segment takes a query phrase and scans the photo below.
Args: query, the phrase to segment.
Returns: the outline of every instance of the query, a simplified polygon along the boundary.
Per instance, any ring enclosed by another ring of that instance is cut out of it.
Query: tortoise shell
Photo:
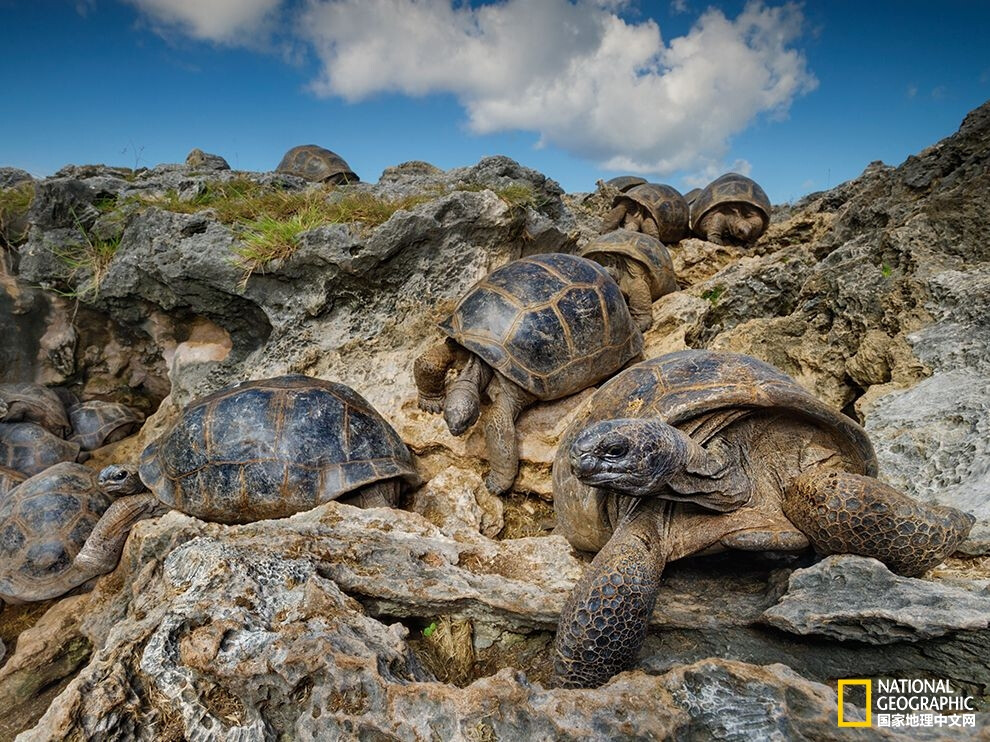
[[[447,335],[477,355],[499,373],[544,401],[570,395],[611,375],[642,350],[643,339],[631,316],[618,286],[601,265],[581,257],[557,252],[518,259],[495,270],[470,289],[440,326]]]
[[[597,237],[586,245],[577,253],[581,256],[594,260],[596,254],[617,254],[632,258],[646,269],[652,299],[654,300],[677,289],[676,277],[672,260],[668,251],[661,242],[649,235],[624,229],[618,229]]]
[[[64,406],[58,394],[54,391],[42,385],[27,383],[0,384],[0,398],[6,408],[0,418],[3,422],[35,422],[59,437],[63,437],[70,432],[69,423]]]
[[[554,504],[561,531],[575,547],[595,551],[601,548],[611,535],[617,504],[603,490],[583,484],[572,475],[569,464],[569,451],[574,440],[589,424],[608,419],[656,417],[688,434],[701,445],[733,423],[753,412],[774,409],[792,413],[812,424],[836,432],[844,447],[845,459],[854,463],[851,472],[876,477],[878,466],[874,450],[865,430],[848,417],[827,406],[773,366],[743,354],[699,350],[686,350],[641,362],[617,375],[593,394],[585,407],[564,433],[553,463]]]
[[[120,440],[136,431],[143,420],[142,416],[123,404],[98,400],[92,400],[71,406],[68,411],[72,432],[68,440],[79,444],[82,450],[90,451],[112,442]]]
[[[700,220],[715,207],[724,204],[737,203],[748,204],[757,208],[764,218],[763,231],[770,225],[771,203],[765,191],[752,179],[736,173],[726,173],[715,180],[703,189],[691,206],[691,230],[696,231]]]
[[[241,523],[288,516],[309,509],[374,482],[399,477],[413,485],[419,482],[409,451],[394,430],[364,398],[345,385],[299,375],[290,375],[231,386],[190,404],[170,428],[142,452],[139,473],[141,480],[163,503],[196,517],[226,523]]]
[[[7,494],[15,487],[27,478],[23,473],[7,467],[0,466],[0,503],[4,500]]]
[[[59,463],[21,483],[0,504],[0,596],[17,599],[26,588],[34,592],[43,587],[47,581],[54,581],[70,565],[113,498],[99,488],[97,471],[75,463]]]
[[[0,465],[16,470],[28,476],[32,476],[59,462],[76,461],[80,451],[79,444],[58,437],[39,425],[25,422],[26,423],[0,423]]]
[[[613,200],[613,208],[625,200],[630,200],[646,209],[653,218],[658,228],[660,240],[665,243],[678,242],[688,234],[690,210],[682,195],[673,187],[663,184],[645,183],[633,187]]]
[[[688,203],[689,209],[693,209],[693,204],[697,201],[698,197],[702,192],[702,188],[694,188],[684,194],[685,201]]]
[[[350,168],[344,159],[330,150],[314,145],[301,145],[291,149],[286,153],[277,167],[275,171],[295,175],[311,181],[339,184],[355,183],[359,181],[358,177]]]
[[[625,175],[615,177],[610,179],[605,182],[607,186],[613,187],[622,192],[627,191],[635,186],[648,183],[646,179],[638,176]]]

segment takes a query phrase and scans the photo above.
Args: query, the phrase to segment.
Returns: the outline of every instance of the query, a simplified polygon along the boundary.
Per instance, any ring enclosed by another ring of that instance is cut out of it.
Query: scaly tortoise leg
[[[639,230],[645,234],[658,240],[660,240],[659,228],[657,224],[651,216],[644,216]]]
[[[702,218],[698,225],[698,231],[704,240],[723,247],[726,243],[724,234],[727,230],[726,218],[724,214],[717,212],[712,212]]]
[[[627,206],[624,204],[619,204],[612,209],[604,218],[603,234],[618,229],[622,224],[627,212]]]
[[[536,400],[534,396],[517,385],[498,375],[488,389],[489,394],[492,398],[492,403],[487,412],[485,423],[485,436],[487,456],[490,470],[485,480],[486,487],[494,494],[502,494],[510,490],[515,480],[519,465],[518,448],[514,423],[521,411]]]
[[[950,507],[920,503],[874,478],[821,467],[810,470],[798,477],[784,494],[783,509],[788,518],[807,535],[817,551],[824,555],[844,553],[873,557],[883,562],[891,571],[908,576],[919,576],[951,554],[967,536],[976,519],[972,515]]]
[[[454,345],[449,339],[441,343],[435,344],[417,358],[414,364],[414,377],[418,392],[417,404],[420,409],[433,413],[440,413],[443,408],[446,375],[456,356]]]
[[[380,507],[395,507],[398,502],[400,493],[400,485],[399,480],[393,478],[371,484],[361,488],[356,492],[350,494],[339,501],[343,503],[364,509]]]
[[[649,286],[645,278],[642,274],[627,276],[623,279],[621,288],[626,296],[631,316],[641,332],[646,332],[653,324],[652,305],[652,297]]]
[[[622,521],[607,544],[596,556],[577,583],[565,603],[557,629],[554,664],[554,684],[560,687],[596,687],[606,682],[614,675],[632,666],[646,637],[649,619],[654,607],[662,573],[669,554],[668,531],[674,503],[651,499],[640,501],[635,512]]]

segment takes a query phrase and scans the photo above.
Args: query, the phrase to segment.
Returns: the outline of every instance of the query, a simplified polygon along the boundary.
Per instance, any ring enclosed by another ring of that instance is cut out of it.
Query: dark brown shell
[[[79,444],[58,437],[39,425],[32,423],[0,423],[0,466],[5,466],[21,472],[28,476],[32,476],[59,462],[76,461],[80,451]]]
[[[440,328],[457,342],[480,357],[494,369],[540,399],[549,400],[572,394],[611,375],[642,350],[642,336],[634,323],[617,284],[600,264],[574,255],[551,253],[518,259],[490,273],[467,292]]]
[[[98,400],[93,400],[73,405],[68,411],[73,434],[67,439],[78,444],[83,451],[90,451],[123,438],[135,432],[140,426],[143,416],[123,404]]]
[[[196,517],[226,523],[241,523],[286,516],[312,508],[374,482],[400,477],[411,484],[419,483],[409,451],[393,429],[365,399],[345,385],[299,375],[242,383],[219,391],[188,406],[170,429],[142,452],[139,474],[143,482],[163,503]]]
[[[726,173],[715,180],[703,189],[691,206],[690,226],[692,231],[697,231],[700,220],[714,208],[722,204],[739,203],[752,205],[759,209],[764,218],[764,232],[769,225],[771,210],[771,203],[765,191],[752,179],[736,173]]]
[[[79,464],[62,462],[22,482],[0,504],[0,596],[18,598],[22,586],[43,587],[46,582],[57,579],[71,563],[113,498],[103,493],[98,486],[97,472]]]
[[[0,399],[4,402],[7,409],[0,421],[12,423],[17,422],[30,422],[37,423],[57,436],[63,437],[69,433],[70,429],[65,409],[59,396],[55,391],[41,385],[28,383],[0,384]]]
[[[650,287],[651,296],[654,300],[677,289],[676,277],[671,257],[667,249],[661,242],[647,234],[624,229],[618,229],[599,236],[587,244],[577,253],[581,256],[594,260],[596,254],[616,254],[628,257],[636,261],[646,269]]]
[[[574,477],[569,467],[569,450],[574,440],[589,424],[608,419],[656,417],[684,431],[702,444],[749,411],[775,409],[786,411],[824,428],[835,431],[847,445],[847,459],[860,462],[857,473],[876,477],[878,466],[873,447],[865,431],[851,419],[827,406],[773,366],[746,355],[702,350],[686,350],[642,362],[627,369],[599,388],[562,436],[553,466],[554,503],[561,531],[577,548],[597,548],[611,536],[610,519],[606,516],[608,496],[601,490],[583,484]]]
[[[608,186],[615,188],[621,192],[625,192],[638,185],[647,183],[646,179],[638,176],[627,175],[623,176],[618,176],[610,179],[605,182]]]
[[[342,157],[327,149],[314,145],[303,145],[291,148],[284,156],[275,171],[295,175],[314,182],[326,182],[338,184],[356,183],[360,180]]]
[[[689,229],[690,210],[682,195],[675,188],[664,184],[646,183],[633,187],[613,200],[613,207],[619,205],[625,198],[645,208],[653,218],[658,228],[660,240],[667,244],[677,242],[686,237]]]

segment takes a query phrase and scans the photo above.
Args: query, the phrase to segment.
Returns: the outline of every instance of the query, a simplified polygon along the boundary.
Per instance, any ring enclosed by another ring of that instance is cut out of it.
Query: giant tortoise
[[[341,156],[327,149],[314,145],[301,145],[292,148],[285,154],[277,167],[275,171],[295,175],[311,181],[341,185],[342,184],[355,183],[360,180]]]
[[[689,207],[681,194],[671,186],[663,184],[645,183],[633,187],[615,197],[613,201],[613,208],[605,218],[603,233],[622,228],[645,233],[667,244],[674,243],[686,237],[689,231]]]
[[[736,173],[726,173],[705,187],[691,204],[691,230],[698,236],[717,245],[736,244],[743,246],[753,244],[766,230],[770,222],[771,204],[765,191],[752,179]]]
[[[658,240],[646,234],[623,229],[609,232],[594,239],[579,250],[579,255],[601,263],[618,284],[628,304],[632,317],[641,331],[646,332],[652,325],[652,302],[664,295],[678,289],[672,260],[665,246]]]
[[[642,340],[618,286],[601,264],[574,255],[551,253],[519,259],[494,270],[470,289],[439,327],[448,339],[430,348],[416,360],[414,368],[419,408],[435,413],[443,411],[447,426],[455,437],[464,434],[479,418],[482,392],[486,389],[492,402],[485,419],[485,442],[490,470],[485,483],[493,493],[509,491],[519,470],[514,421],[522,410],[537,400],[552,400],[573,394],[610,376],[642,351]],[[465,363],[458,377],[447,388],[446,377],[449,368],[457,362]]]
[[[52,515],[52,527],[66,534],[72,529],[72,543],[86,541],[45,580],[44,595],[57,595],[115,567],[128,532],[137,521],[173,508],[202,519],[230,524],[285,517],[335,499],[364,508],[396,504],[402,481],[412,484],[420,482],[408,450],[393,429],[365,399],[345,385],[295,374],[231,386],[190,404],[172,426],[142,452],[139,471],[115,464],[100,471],[96,485],[100,491],[126,494],[108,506],[95,524],[88,518],[83,526]],[[16,573],[32,575],[38,570],[25,552]],[[30,592],[30,578],[19,581],[19,599],[40,599]],[[31,546],[30,539],[16,538],[6,547],[12,553]],[[20,520],[43,517],[28,505],[20,504]],[[9,495],[20,503],[27,480]],[[0,518],[0,539],[5,526]]]
[[[775,368],[750,356],[690,349],[632,365],[597,391],[563,436],[552,469],[558,529],[578,549],[598,552],[565,604],[558,627],[555,663],[556,682],[566,686],[596,686],[632,664],[644,639],[665,563],[684,557],[726,549],[753,551],[795,551],[814,546],[821,554],[850,553],[877,558],[902,575],[918,575],[952,553],[970,531],[974,518],[956,509],[919,503],[875,479],[878,463],[866,432],[850,418],[828,407]]]

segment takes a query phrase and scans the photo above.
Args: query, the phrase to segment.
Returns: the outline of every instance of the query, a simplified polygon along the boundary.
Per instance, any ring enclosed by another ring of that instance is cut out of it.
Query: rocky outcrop
[[[559,437],[592,391],[526,410],[518,422],[522,466],[514,494],[499,500],[485,491],[480,431],[453,439],[441,418],[416,409],[411,367],[416,356],[439,337],[434,325],[471,284],[491,269],[522,254],[574,249],[599,231],[608,193],[564,197],[553,181],[502,156],[446,172],[419,161],[388,168],[379,181],[326,190],[285,174],[232,172],[204,160],[141,171],[74,165],[34,185],[30,233],[5,256],[0,308],[18,350],[0,346],[3,374],[70,387],[84,397],[120,398],[150,415],[140,435],[94,454],[92,466],[132,461],[188,400],[232,381],[297,371],[346,382],[375,404],[409,444],[425,484],[404,499],[405,510],[360,510],[333,503],[289,519],[226,528],[174,513],[134,528],[117,571],[98,580],[92,593],[57,602],[32,630],[16,625],[10,608],[0,615],[7,655],[0,662],[0,697],[23,693],[6,729],[31,727],[23,739],[222,738],[627,738],[837,739],[835,677],[944,677],[986,703],[989,696],[986,559],[954,559],[921,579],[897,578],[868,559],[729,554],[686,560],[668,567],[639,666],[596,691],[548,689],[553,630],[562,603],[587,562],[552,530],[550,467]],[[861,419],[874,439],[885,479],[915,497],[956,505],[978,516],[967,552],[989,552],[990,257],[984,237],[990,190],[990,103],[968,117],[959,133],[896,168],[874,163],[857,179],[779,210],[768,232],[753,249],[717,246],[692,238],[670,247],[682,289],[656,301],[646,356],[693,347],[736,349],[774,363],[824,400]],[[251,268],[238,255],[245,235],[216,194],[276,191],[343,205],[356,198],[394,206],[387,218],[345,219],[300,231],[295,249]]]

